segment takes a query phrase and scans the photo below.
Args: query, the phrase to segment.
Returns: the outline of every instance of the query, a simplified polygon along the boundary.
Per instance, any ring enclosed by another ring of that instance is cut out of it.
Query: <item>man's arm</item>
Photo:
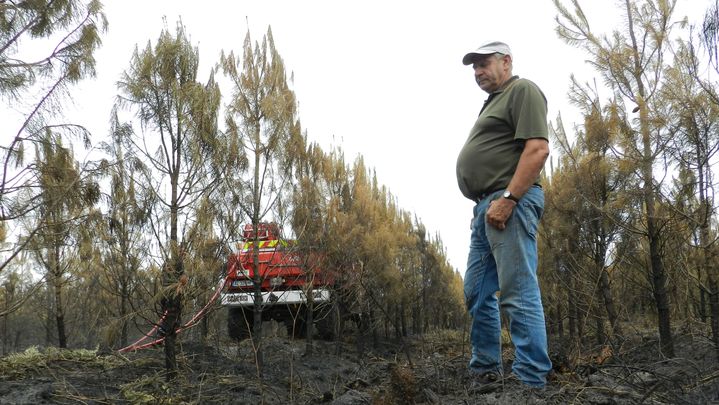
[[[540,173],[549,154],[548,140],[541,138],[533,138],[525,141],[525,145],[521,155],[514,175],[507,189],[517,198],[521,198],[534,183]]]
[[[525,141],[524,149],[521,155],[514,175],[507,188],[514,197],[521,198],[533,184],[540,173],[549,154],[548,140],[541,138],[532,138]],[[505,224],[511,213],[516,203],[508,198],[501,198],[491,202],[487,212],[486,221],[491,225],[501,230],[505,229]]]

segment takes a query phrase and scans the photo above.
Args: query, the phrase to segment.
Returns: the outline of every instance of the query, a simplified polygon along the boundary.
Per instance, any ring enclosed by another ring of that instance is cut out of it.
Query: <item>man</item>
[[[458,157],[456,171],[459,188],[464,196],[476,202],[473,212],[469,258],[464,283],[465,300],[472,319],[471,335],[472,353],[469,367],[477,376],[477,384],[490,385],[515,377],[530,387],[543,387],[552,364],[548,356],[545,323],[537,275],[537,255],[536,232],[544,207],[544,194],[538,182],[540,173],[549,153],[546,98],[536,84],[512,75],[512,54],[508,45],[501,42],[490,42],[465,55],[462,64],[473,66],[476,83],[489,95]],[[500,337],[501,332],[500,307],[509,318],[510,333],[515,349],[515,358],[512,368],[512,376],[503,377]]]

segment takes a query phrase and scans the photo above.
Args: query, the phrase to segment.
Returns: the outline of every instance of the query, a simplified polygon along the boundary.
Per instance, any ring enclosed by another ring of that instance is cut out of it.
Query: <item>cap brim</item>
[[[473,52],[468,53],[464,56],[462,61],[464,65],[468,65],[473,64],[476,58],[480,56],[484,56],[491,55],[499,53],[499,54],[506,55],[512,57],[511,53],[505,53],[498,51],[492,50],[492,51],[485,53],[479,53],[475,51]]]
[[[471,52],[469,53],[468,53],[464,56],[462,61],[464,65],[468,65],[472,64],[477,57],[485,55],[489,55],[487,54],[482,54],[475,52]]]

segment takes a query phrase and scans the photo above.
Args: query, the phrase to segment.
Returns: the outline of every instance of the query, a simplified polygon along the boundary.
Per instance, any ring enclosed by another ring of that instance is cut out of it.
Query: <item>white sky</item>
[[[201,81],[207,80],[207,71],[218,61],[220,50],[240,52],[248,26],[254,41],[260,41],[270,24],[276,45],[289,73],[294,71],[294,87],[299,103],[299,117],[310,139],[329,151],[331,145],[341,146],[349,163],[360,153],[368,166],[376,168],[378,178],[397,198],[401,207],[418,215],[431,233],[440,232],[451,264],[463,274],[468,250],[469,226],[473,203],[463,197],[456,186],[455,161],[486,95],[475,84],[471,68],[461,65],[462,56],[482,43],[496,39],[509,43],[514,53],[514,73],[532,80],[544,90],[549,102],[549,119],[554,120],[560,111],[568,125],[576,119],[576,110],[565,101],[571,72],[584,81],[595,77],[584,61],[584,53],[563,43],[554,32],[556,13],[551,0],[447,1],[303,1],[255,0],[251,1],[105,0],[105,10],[110,26],[98,55],[98,77],[72,90],[77,110],[68,114],[93,132],[93,144],[106,140],[111,106],[117,93],[115,83],[127,67],[135,45],[145,46],[149,39],[154,45],[163,27],[163,15],[172,31],[180,16],[200,54]],[[586,1],[582,3],[595,31],[606,30],[622,13],[615,0]],[[680,0],[678,16],[691,12],[689,21],[699,21],[711,0]]]

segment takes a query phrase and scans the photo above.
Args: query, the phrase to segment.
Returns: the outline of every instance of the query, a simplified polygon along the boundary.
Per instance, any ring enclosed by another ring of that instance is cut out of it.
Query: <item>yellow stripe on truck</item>
[[[275,248],[279,244],[287,248],[288,244],[285,240],[262,240],[264,241],[259,241],[258,246],[260,249],[267,248]],[[253,245],[253,241],[248,241],[241,245],[241,250],[244,251],[249,250]]]

